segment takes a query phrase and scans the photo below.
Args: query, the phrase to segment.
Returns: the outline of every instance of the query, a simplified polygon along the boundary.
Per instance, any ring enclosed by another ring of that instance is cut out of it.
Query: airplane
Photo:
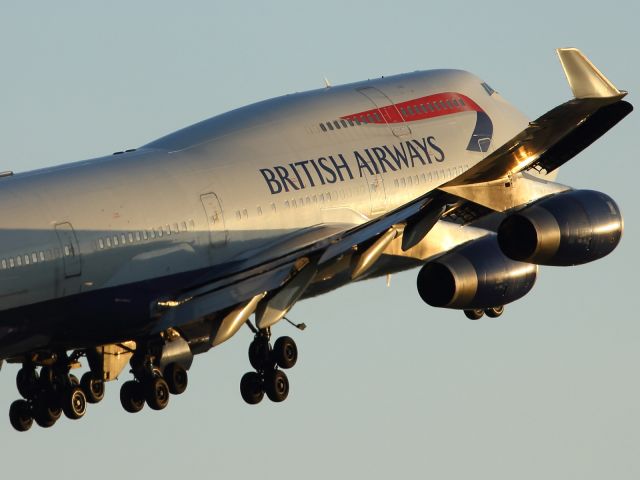
[[[287,399],[290,384],[284,371],[296,365],[299,349],[289,335],[271,341],[271,328],[283,320],[291,322],[287,316],[298,300],[325,294],[342,286],[419,267],[416,291],[429,306],[460,310],[471,320],[502,315],[505,305],[523,297],[534,287],[539,265],[566,266],[592,262],[614,251],[622,235],[623,222],[619,206],[606,194],[590,190],[576,190],[555,181],[558,169],[633,111],[624,96],[578,49],[561,47],[557,52],[574,97],[531,122],[485,81],[466,71],[447,69],[421,71],[287,95],[246,106],[202,121],[137,148],[94,159],[22,173],[0,173],[0,335],[0,362],[22,364],[15,379],[20,397],[9,408],[9,421],[17,431],[29,431],[34,421],[41,427],[51,427],[62,415],[77,420],[104,397],[107,383],[119,378],[128,363],[132,377],[120,386],[120,401],[126,412],[166,408],[172,395],[184,393],[194,356],[219,346],[246,325],[253,332],[248,353],[251,370],[240,379],[240,396],[249,404]],[[71,373],[83,360],[89,369],[79,378]]]

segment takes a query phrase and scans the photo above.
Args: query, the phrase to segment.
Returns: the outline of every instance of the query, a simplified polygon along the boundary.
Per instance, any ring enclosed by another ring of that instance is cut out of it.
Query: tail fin
[[[557,53],[572,91],[575,98],[579,99],[586,98],[599,98],[618,97],[622,98],[626,93],[620,91],[584,56],[581,51],[575,48],[558,48]]]

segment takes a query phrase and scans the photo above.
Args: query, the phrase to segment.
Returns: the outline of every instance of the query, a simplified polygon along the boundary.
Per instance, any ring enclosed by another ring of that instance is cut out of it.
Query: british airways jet
[[[569,48],[557,50],[574,97],[531,122],[476,75],[460,70],[422,71],[274,98],[219,115],[134,149],[99,158],[30,172],[0,174],[0,335],[0,362],[21,363],[16,382],[21,398],[10,405],[10,422],[16,430],[27,431],[34,423],[49,428],[63,415],[76,420],[104,397],[106,383],[119,378],[128,364],[132,377],[119,388],[123,409],[134,414],[146,406],[159,411],[186,388],[193,357],[225,342],[246,325],[254,335],[248,349],[251,370],[240,380],[240,394],[247,403],[285,400],[290,389],[285,370],[295,366],[298,353],[294,340],[284,335],[271,343],[271,329],[302,299],[327,293],[346,284],[418,267],[417,292],[432,307],[458,309],[472,320],[502,315],[505,305],[526,295],[534,285],[539,265],[565,266],[586,263],[608,255],[619,243],[624,226],[619,208],[609,196],[592,190],[575,190],[553,181],[558,168],[592,143],[632,111],[624,96],[579,50]],[[88,369],[79,379],[71,372],[82,364]]]

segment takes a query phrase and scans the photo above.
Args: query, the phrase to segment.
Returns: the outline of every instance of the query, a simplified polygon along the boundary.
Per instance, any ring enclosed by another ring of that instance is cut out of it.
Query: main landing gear
[[[471,320],[478,320],[486,314],[489,318],[496,318],[502,315],[504,311],[504,306],[496,306],[498,307],[493,307],[485,309],[474,309],[464,310],[466,317]]]
[[[162,410],[168,405],[171,394],[177,395],[181,394],[186,390],[188,383],[188,376],[187,371],[181,364],[174,362],[167,365],[162,372],[158,365],[154,365],[154,357],[147,355],[140,357],[134,355],[131,361],[132,369],[135,379],[126,382],[121,386],[120,395],[121,406],[128,412],[135,413],[141,411],[146,403],[152,410]]]
[[[104,382],[89,372],[85,373],[80,381],[75,375],[69,373],[71,365],[76,362],[63,355],[62,359],[40,368],[39,373],[35,365],[28,363],[23,364],[16,377],[17,390],[23,398],[12,403],[9,412],[10,422],[17,431],[26,431],[30,429],[34,421],[41,427],[48,428],[54,425],[61,417],[63,413],[68,418],[74,420],[81,419],[85,415],[88,403],[97,403],[104,398]]]
[[[297,346],[291,337],[285,336],[278,338],[272,347],[270,341],[270,330],[266,329],[258,332],[249,347],[249,360],[255,371],[248,372],[242,378],[240,384],[240,392],[243,399],[249,404],[258,404],[266,394],[269,399],[274,402],[282,402],[287,398],[289,391],[289,381],[283,370],[291,368],[296,364],[298,356]]]

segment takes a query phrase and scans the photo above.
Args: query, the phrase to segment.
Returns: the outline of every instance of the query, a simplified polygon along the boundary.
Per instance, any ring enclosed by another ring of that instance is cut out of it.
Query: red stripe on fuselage
[[[362,123],[383,124],[403,123],[433,118],[468,111],[482,112],[483,110],[472,100],[467,96],[454,92],[446,92],[418,98],[403,102],[380,107],[353,114],[342,116],[341,119],[354,121]]]

